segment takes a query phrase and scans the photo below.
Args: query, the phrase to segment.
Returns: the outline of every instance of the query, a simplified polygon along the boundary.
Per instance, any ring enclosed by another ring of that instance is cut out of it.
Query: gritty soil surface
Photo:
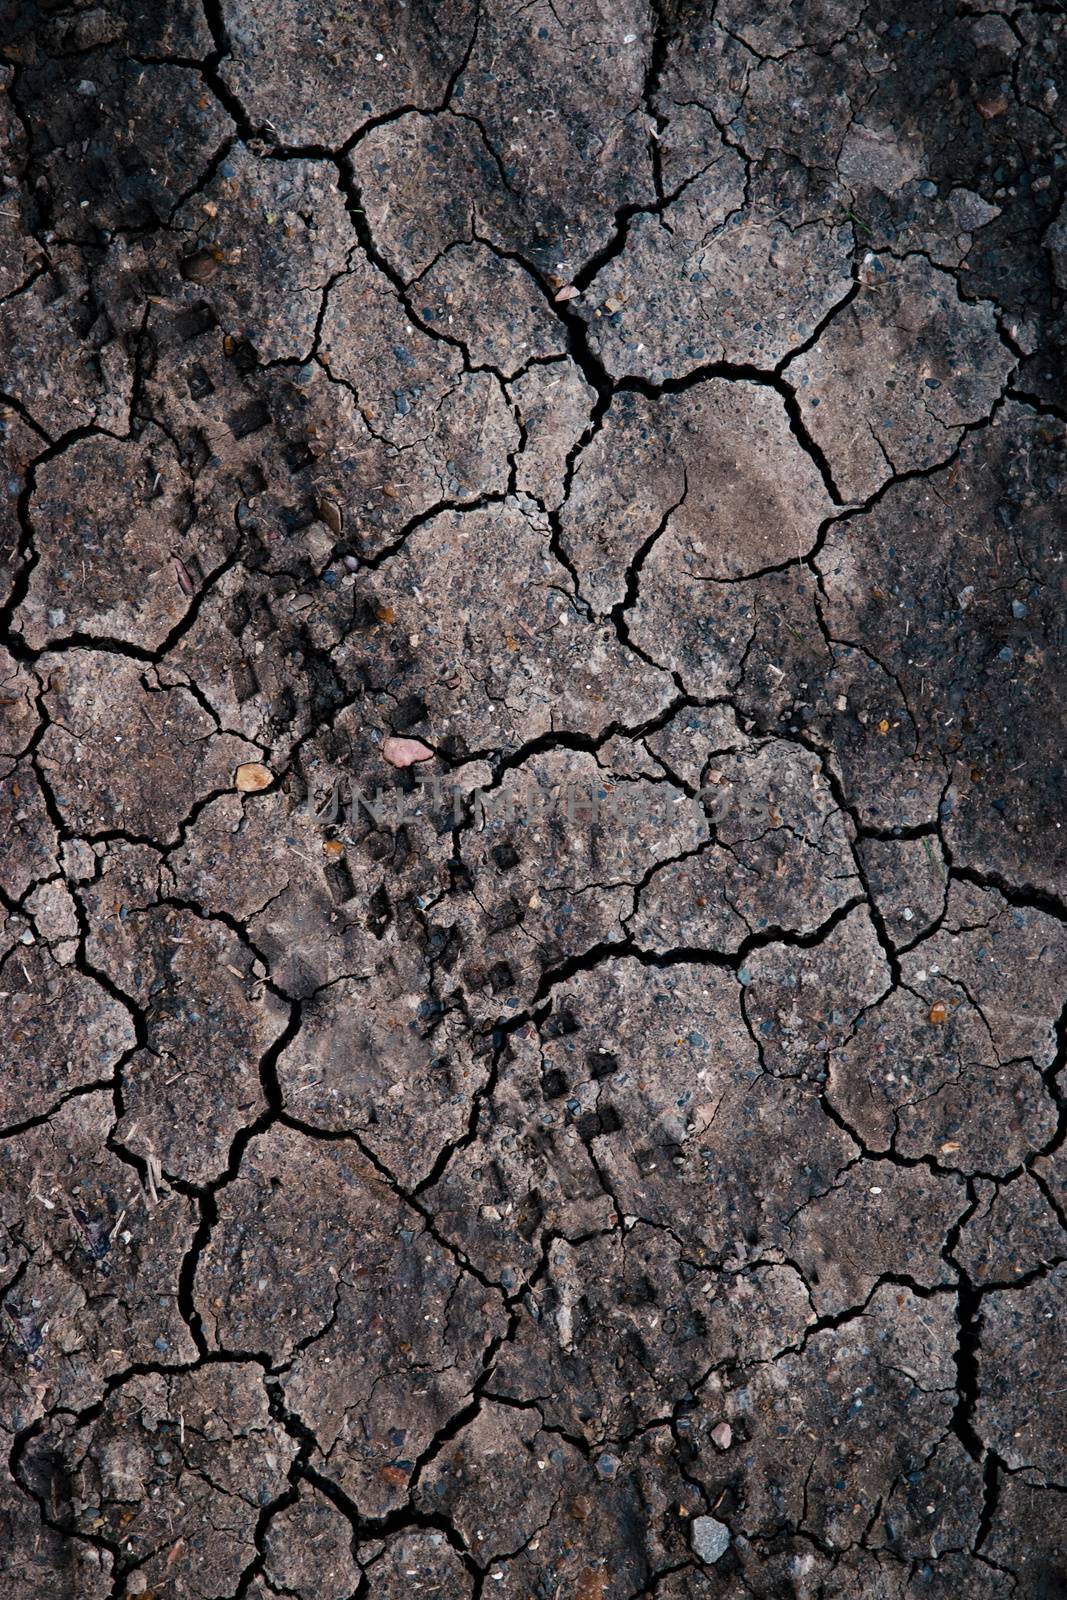
[[[0,32],[0,1399],[1,1600],[690,1600],[1054,1600],[1067,1595],[1067,1155],[1067,838],[1063,814],[1067,284],[1067,9],[1061,0],[324,0],[9,0]]]

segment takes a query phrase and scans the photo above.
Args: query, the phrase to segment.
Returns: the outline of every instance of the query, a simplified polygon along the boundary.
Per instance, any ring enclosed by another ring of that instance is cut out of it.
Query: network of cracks
[[[1065,845],[1062,827],[1064,331],[1067,14],[1060,5],[812,4],[456,0],[305,6],[294,0],[121,1],[16,7],[2,63],[0,794],[0,1307],[0,1573],[11,1600],[376,1600],[422,1593],[457,1599],[1055,1600],[1064,1590],[1065,1035]]]

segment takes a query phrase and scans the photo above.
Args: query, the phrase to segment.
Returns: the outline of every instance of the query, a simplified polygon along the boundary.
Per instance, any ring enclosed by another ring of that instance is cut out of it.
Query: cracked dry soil
[[[1067,8],[1002,0],[707,0],[327,0],[8,0],[0,33],[0,571],[0,997],[0,1594],[4,1600],[408,1600],[743,1600],[1054,1600],[1067,1594],[1065,879],[1063,792]]]

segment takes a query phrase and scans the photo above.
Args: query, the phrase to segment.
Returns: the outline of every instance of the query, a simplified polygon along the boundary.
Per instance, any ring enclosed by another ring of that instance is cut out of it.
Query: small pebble
[[[339,506],[331,499],[324,497],[319,497],[316,508],[318,517],[329,529],[335,536],[340,537],[342,530],[342,515]]]
[[[252,793],[261,791],[269,787],[273,780],[273,775],[267,767],[260,763],[253,762],[243,764],[237,767],[234,779],[234,786],[240,792]]]
[[[728,1528],[714,1517],[708,1516],[701,1516],[694,1519],[691,1526],[691,1542],[694,1553],[701,1562],[710,1565],[719,1560],[729,1547],[731,1536]]]
[[[382,748],[383,756],[387,763],[397,768],[404,769],[416,763],[432,759],[433,751],[418,739],[390,737],[384,740]]]
[[[205,283],[214,276],[218,268],[218,263],[211,251],[201,250],[185,258],[181,263],[181,273],[186,280],[197,283]]]

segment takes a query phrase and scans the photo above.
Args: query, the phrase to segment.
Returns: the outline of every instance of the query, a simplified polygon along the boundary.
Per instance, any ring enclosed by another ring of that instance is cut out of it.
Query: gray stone
[[[691,1526],[692,1545],[694,1552],[701,1561],[709,1565],[718,1561],[730,1547],[731,1535],[727,1526],[712,1516],[702,1516],[694,1519]]]

